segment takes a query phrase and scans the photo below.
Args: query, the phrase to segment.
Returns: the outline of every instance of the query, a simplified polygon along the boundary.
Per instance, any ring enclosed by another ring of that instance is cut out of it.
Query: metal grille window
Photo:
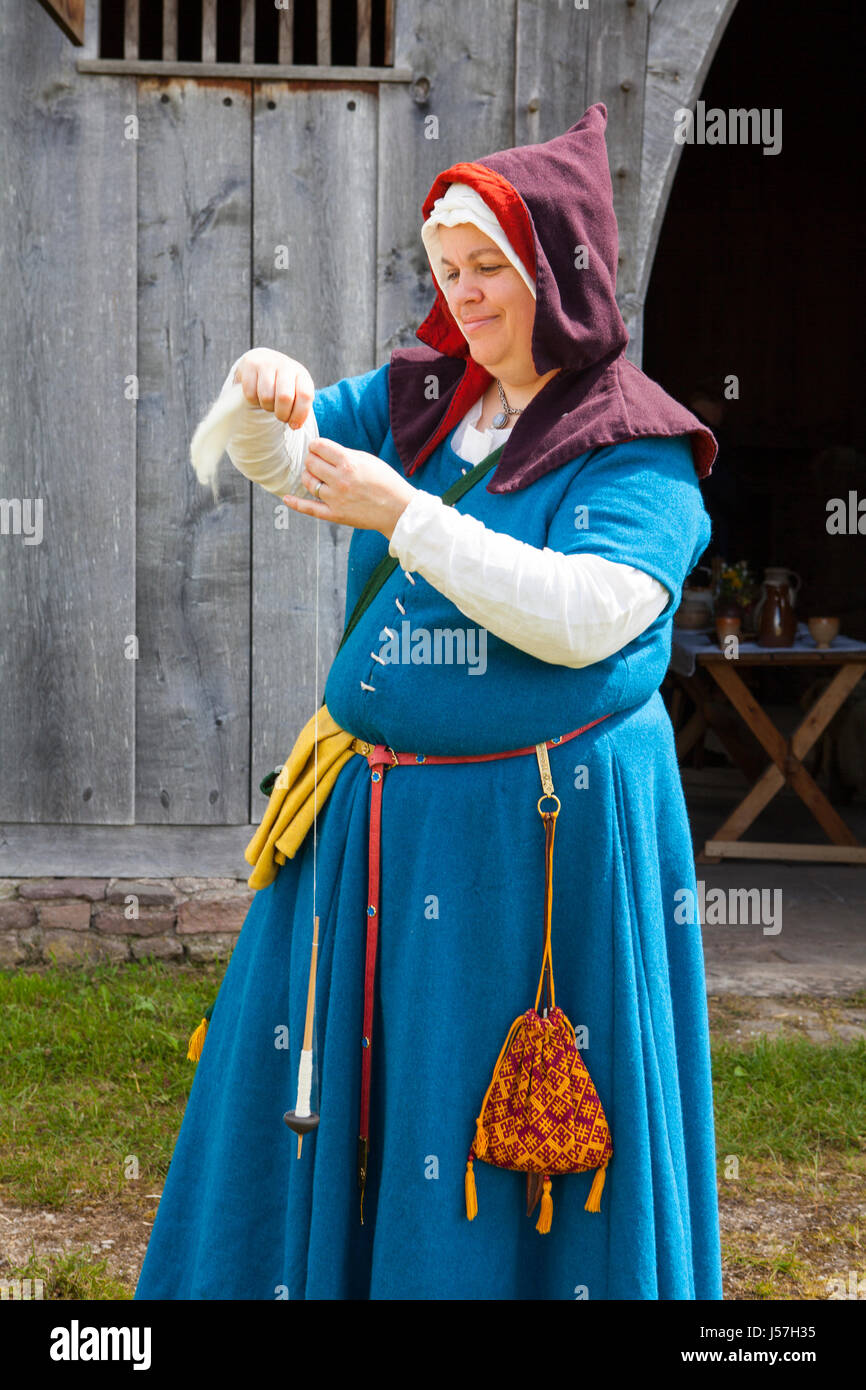
[[[394,0],[102,0],[99,22],[99,58],[77,62],[81,72],[251,77],[351,77],[406,81],[411,74],[394,69],[392,49]]]

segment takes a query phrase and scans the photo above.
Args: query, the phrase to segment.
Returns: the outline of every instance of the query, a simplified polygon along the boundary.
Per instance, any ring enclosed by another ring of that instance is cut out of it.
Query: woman
[[[300,363],[258,349],[230,369],[249,403],[248,420],[228,449],[236,465],[303,514],[351,526],[346,619],[385,554],[400,561],[341,645],[324,689],[328,733],[348,741],[311,833],[276,843],[268,815],[248,851],[256,893],[220,990],[138,1285],[137,1298],[354,1299],[720,1299],[721,1285],[709,1044],[700,924],[680,924],[682,890],[695,889],[694,860],[670,725],[658,689],[669,660],[672,613],[710,530],[698,489],[716,451],[711,433],[624,358],[627,335],[614,299],[618,243],[604,135],[606,109],[599,103],[562,137],[444,170],[426,198],[424,230],[437,301],[417,334],[426,347],[394,351],[387,365],[317,392]],[[542,1239],[527,1214],[526,1183],[514,1171],[478,1164],[478,1216],[467,1221],[463,1174],[477,1111],[509,1022],[531,1005],[542,957],[543,839],[536,743],[546,742],[559,811],[551,930],[557,1001],[581,1032],[580,1048],[610,1124],[614,1148],[600,1211],[585,1210],[592,1172],[557,1177],[552,1230]],[[310,963],[314,869],[320,936],[316,998],[321,1120],[297,1160],[295,1139],[280,1118],[295,1105]],[[373,803],[379,796],[376,994],[365,986]],[[505,442],[494,468],[451,507],[441,494]],[[372,769],[362,742],[413,756],[418,765]],[[481,755],[530,748],[527,755],[422,765],[426,755]],[[462,633],[457,659],[435,659],[435,632]],[[359,1096],[368,1079],[369,1148],[359,1150]],[[286,1023],[291,1047],[274,1046]]]

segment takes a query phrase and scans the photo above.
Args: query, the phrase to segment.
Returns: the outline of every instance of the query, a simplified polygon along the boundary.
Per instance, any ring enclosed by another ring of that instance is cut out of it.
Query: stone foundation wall
[[[168,962],[203,962],[230,955],[254,894],[243,881],[229,878],[122,879],[114,878],[32,878],[24,879],[0,879],[0,968],[37,964],[71,965],[86,962],[139,960],[152,956]]]

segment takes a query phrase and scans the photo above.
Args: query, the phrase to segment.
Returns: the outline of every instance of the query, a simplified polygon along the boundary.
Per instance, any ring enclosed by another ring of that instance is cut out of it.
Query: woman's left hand
[[[331,440],[319,437],[310,444],[301,480],[308,491],[314,493],[322,482],[318,500],[287,495],[283,499],[292,509],[315,517],[360,529],[378,530],[390,539],[399,517],[416,492],[411,484],[384,461],[367,452],[346,448]]]

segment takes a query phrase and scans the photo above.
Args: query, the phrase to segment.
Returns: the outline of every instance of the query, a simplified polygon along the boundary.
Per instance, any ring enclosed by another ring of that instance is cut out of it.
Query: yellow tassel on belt
[[[208,1028],[207,1020],[203,1019],[189,1039],[187,1056],[187,1060],[196,1061],[200,1059],[204,1043]]]
[[[342,768],[356,750],[353,746],[358,740],[338,724],[323,705],[309,720],[301,731],[275,784],[261,822],[245,851],[245,859],[254,866],[247,885],[256,890],[268,886],[275,878],[279,867],[287,858],[293,858],[312,824],[316,807],[321,809]],[[318,765],[318,789],[315,781],[316,761]]]

